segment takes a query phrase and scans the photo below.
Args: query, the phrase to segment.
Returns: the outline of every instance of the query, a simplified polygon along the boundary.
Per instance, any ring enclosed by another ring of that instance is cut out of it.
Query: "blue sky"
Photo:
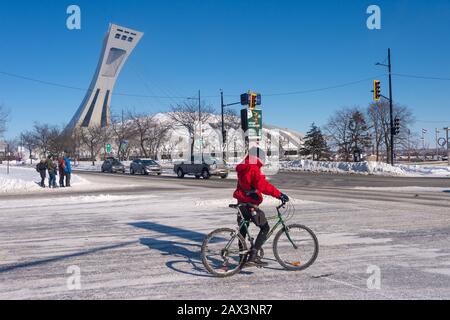
[[[323,126],[333,111],[343,106],[367,106],[371,101],[371,80],[341,88],[298,95],[264,96],[270,94],[321,88],[373,77],[385,73],[385,68],[376,67],[374,63],[386,59],[388,46],[392,51],[393,72],[397,73],[450,78],[450,0],[334,1],[193,0],[175,1],[58,1],[52,0],[30,1],[8,1],[0,0],[0,23],[3,33],[0,55],[0,71],[81,88],[88,87],[97,64],[104,35],[111,21],[146,33],[125,66],[115,87],[115,92],[165,96],[194,96],[200,88],[205,101],[219,109],[219,89],[224,89],[227,103],[238,101],[240,93],[251,89],[263,93],[264,122],[305,131],[313,121]],[[11,120],[7,137],[13,137],[32,126],[34,121],[57,124],[68,123],[84,96],[84,91],[54,87],[10,77],[0,74],[0,103],[11,110]],[[394,101],[411,107],[417,119],[415,131],[450,125],[450,81],[441,81],[394,77]],[[180,99],[149,99],[115,95],[112,100],[113,112],[128,108],[143,112],[157,112],[166,110]],[[368,30],[366,26],[366,8],[372,4],[380,5],[382,12],[382,30]],[[66,25],[66,9],[72,3],[81,7],[81,30],[67,30]],[[381,76],[383,93],[387,95],[387,77]]]

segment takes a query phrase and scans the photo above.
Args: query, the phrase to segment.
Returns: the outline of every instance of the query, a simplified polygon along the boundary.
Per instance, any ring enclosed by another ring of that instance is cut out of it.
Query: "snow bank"
[[[319,172],[342,173],[379,175],[400,176],[423,176],[446,177],[450,177],[450,167],[410,165],[398,165],[392,166],[388,164],[379,162],[361,162],[357,163],[349,162],[331,162],[304,160],[297,160],[293,161],[280,163],[281,169],[285,171],[298,171]]]
[[[9,174],[7,174],[7,166],[3,165],[0,165],[0,193],[23,193],[33,191],[43,191],[45,190],[38,185],[41,179],[39,173],[33,168],[14,166],[9,167]],[[72,175],[71,182],[72,186],[76,187],[81,186],[85,186],[90,184],[90,182],[76,175]],[[45,183],[48,185],[48,173]],[[57,175],[57,183],[59,178]]]

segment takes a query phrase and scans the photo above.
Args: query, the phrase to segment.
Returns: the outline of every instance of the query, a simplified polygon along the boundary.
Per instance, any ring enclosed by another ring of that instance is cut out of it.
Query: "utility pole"
[[[393,107],[392,86],[392,70],[391,59],[390,48],[388,48],[388,63],[387,65],[382,63],[376,63],[376,65],[385,66],[383,67],[388,67],[389,81],[389,98],[384,97],[386,96],[381,95],[379,96],[389,100],[390,120],[390,142],[391,140],[390,147],[390,159],[388,159],[388,163],[389,161],[391,165],[394,165],[394,141],[395,131],[394,126]],[[374,93],[375,95],[375,90]]]
[[[240,102],[232,103],[228,104],[224,104],[224,96],[222,88],[220,91],[221,95],[221,119],[222,139],[222,143],[223,157],[223,161],[226,161],[227,159],[226,151],[227,137],[227,133],[225,129],[224,118],[224,111],[225,107],[227,107],[240,104]]]
[[[438,139],[438,135],[440,132],[436,127],[435,132],[435,136],[436,152],[436,158],[437,156],[436,160],[440,159],[439,158],[439,152]]]
[[[224,102],[223,91],[222,88],[220,91],[221,95],[221,120],[222,138],[222,159],[225,163],[226,157],[226,147],[225,149],[226,142],[226,134],[224,124]]]
[[[119,161],[123,161],[123,159],[121,159],[121,151],[124,138],[124,111],[122,107],[121,114],[121,138],[119,142],[119,148],[118,153],[119,157]]]
[[[391,64],[391,59],[390,48],[388,48],[388,60],[389,80],[389,93],[390,113],[390,133],[391,143],[390,147],[391,165],[394,165],[394,137],[393,114],[392,85]]]
[[[410,152],[411,151],[410,148],[411,150],[410,145],[410,139],[411,133],[410,129],[406,129],[409,131],[407,131],[408,135],[408,142],[407,140],[408,148],[408,163],[412,162],[411,161]]]
[[[447,127],[442,129],[446,131],[446,136],[447,150],[448,164],[450,167],[450,146],[449,135],[450,127]]]
[[[9,156],[10,158],[9,152],[10,154],[9,147],[9,143],[7,143],[6,151],[7,161],[7,174],[9,175],[10,170],[9,169]]]
[[[200,148],[199,150],[201,155],[202,163],[204,162],[203,155],[203,147],[202,130],[201,112],[201,92],[199,89],[198,94],[198,105],[199,111],[198,109],[199,115],[199,125],[200,143]]]

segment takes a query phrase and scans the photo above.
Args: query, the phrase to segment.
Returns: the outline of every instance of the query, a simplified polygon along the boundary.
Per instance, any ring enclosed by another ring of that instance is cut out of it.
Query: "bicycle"
[[[237,214],[242,220],[237,229],[225,228],[216,229],[207,235],[203,242],[201,250],[202,262],[206,269],[212,274],[218,277],[227,277],[232,276],[240,272],[247,260],[249,251],[246,240],[240,233],[241,228],[245,226],[247,230],[246,238],[248,238],[252,248],[254,244],[254,239],[251,235],[245,219],[240,208],[244,206],[258,207],[249,203],[241,203],[239,204],[230,204],[229,207],[237,210]],[[290,219],[295,213],[295,209],[292,205],[286,209],[286,212],[281,212],[281,208],[286,208],[286,202],[282,202],[276,209],[277,213],[276,217],[277,221],[268,233],[266,243],[281,224],[282,227],[275,236],[273,243],[273,253],[278,263],[287,270],[296,271],[304,270],[313,264],[318,255],[319,248],[319,244],[316,236],[312,230],[304,225],[296,224],[286,225],[286,221]],[[264,255],[263,248],[258,253],[261,259]]]

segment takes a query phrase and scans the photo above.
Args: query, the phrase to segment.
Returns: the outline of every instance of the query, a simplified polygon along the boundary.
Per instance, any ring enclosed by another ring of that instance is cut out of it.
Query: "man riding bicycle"
[[[258,207],[263,201],[263,194],[272,196],[284,202],[288,202],[289,198],[266,180],[266,177],[262,174],[261,169],[265,161],[265,154],[263,150],[257,147],[252,147],[249,151],[248,155],[241,164],[236,167],[238,178],[237,188],[232,196],[237,199],[239,204],[246,204],[241,209],[243,216],[246,221],[246,226],[244,225],[240,230],[240,234],[245,238],[247,234],[247,227],[251,221],[261,229],[252,248],[251,249],[247,261],[247,265],[263,266],[265,265],[258,256],[259,251],[266,240],[270,227],[263,211]],[[242,222],[240,217],[238,217],[238,225]]]

